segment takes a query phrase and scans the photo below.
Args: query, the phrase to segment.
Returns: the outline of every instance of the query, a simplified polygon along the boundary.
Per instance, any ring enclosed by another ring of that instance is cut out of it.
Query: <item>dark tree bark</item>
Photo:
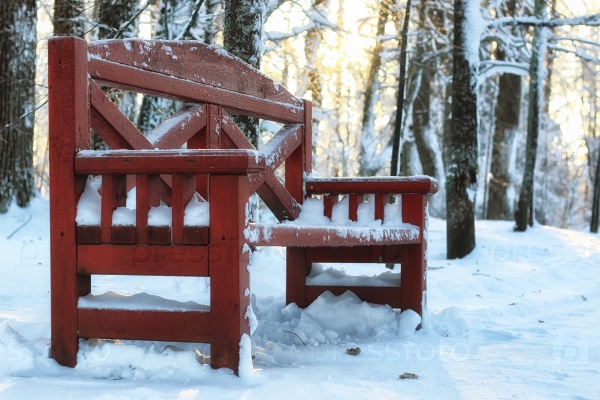
[[[260,70],[260,62],[264,48],[263,41],[263,25],[266,9],[265,0],[226,0],[225,5],[224,36],[224,48],[244,61],[255,68]],[[258,149],[260,142],[260,135],[258,118],[239,115],[234,115],[234,120],[241,130],[248,138],[253,145]]]
[[[401,34],[400,64],[399,83],[397,98],[396,117],[392,139],[392,149],[390,175],[394,176],[398,175],[399,152],[402,138],[401,131],[402,133],[403,115],[406,70],[407,58],[407,53],[408,31],[410,20],[411,0],[407,0],[404,19]]]
[[[129,23],[134,17],[138,8],[138,2],[129,0],[97,0],[94,8],[95,17],[98,28],[97,35],[98,39],[108,39],[128,37],[134,36],[137,24],[133,23]]]
[[[543,61],[546,53],[547,43],[547,28],[542,26],[536,26],[532,48],[532,52],[530,64],[530,80],[527,136],[524,173],[515,216],[515,230],[520,231],[525,231],[528,225],[533,226],[534,221],[533,202],[535,166],[536,160],[539,134],[541,123],[543,92]],[[545,0],[535,0],[534,15],[540,19],[545,19],[547,14],[547,4]]]
[[[487,219],[498,220],[512,220],[511,207],[507,194],[507,190],[510,184],[509,168],[510,164],[510,151],[515,131],[519,128],[521,107],[522,78],[518,75],[506,73],[500,76],[497,101],[495,112],[495,128],[493,136],[492,158],[490,170],[491,176],[487,206]],[[506,15],[515,16],[516,8],[516,0],[511,0],[506,3]],[[506,53],[501,46],[496,51],[496,59],[502,61],[507,59]]]
[[[0,2],[0,198],[0,213],[6,213],[14,198],[20,207],[26,207],[34,194],[33,145],[35,97],[36,33],[37,12],[35,0],[5,0]]]
[[[444,144],[447,148],[446,188],[447,222],[447,257],[451,259],[464,257],[472,251],[475,246],[475,216],[474,211],[477,182],[478,160],[477,134],[478,126],[477,115],[476,66],[471,59],[478,55],[468,53],[470,47],[467,43],[473,33],[466,30],[468,14],[468,7],[476,7],[468,0],[454,0],[454,28],[453,77],[452,100],[452,128],[448,143]]]
[[[86,18],[84,14],[84,7],[83,0],[54,0],[54,14],[53,19],[54,35],[59,36],[72,36],[83,37],[85,34],[85,26]]]
[[[600,149],[599,147],[598,152],[593,189],[592,212],[590,230],[593,233],[598,233],[599,226],[600,202]]]

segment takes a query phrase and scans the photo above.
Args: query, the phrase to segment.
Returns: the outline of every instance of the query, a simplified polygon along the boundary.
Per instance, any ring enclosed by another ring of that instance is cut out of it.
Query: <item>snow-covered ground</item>
[[[304,311],[284,304],[284,253],[278,248],[264,248],[254,255],[251,267],[254,310],[260,324],[253,335],[254,372],[240,379],[227,370],[213,370],[199,363],[195,351],[206,352],[206,346],[196,344],[90,341],[82,342],[76,369],[63,368],[47,356],[50,337],[49,304],[49,242],[48,203],[37,198],[31,207],[23,210],[13,207],[9,214],[0,216],[0,399],[155,399],[515,399],[600,399],[600,240],[597,235],[540,227],[514,234],[511,222],[477,222],[477,249],[463,260],[445,260],[444,220],[432,220],[430,226],[427,328],[412,334],[414,315],[363,303],[348,293],[338,298],[324,295]],[[209,289],[205,279],[104,277],[93,279],[93,293],[114,291],[124,295],[147,294],[206,304]],[[347,348],[361,348],[357,356],[347,354]],[[32,216],[24,228],[12,233]]]

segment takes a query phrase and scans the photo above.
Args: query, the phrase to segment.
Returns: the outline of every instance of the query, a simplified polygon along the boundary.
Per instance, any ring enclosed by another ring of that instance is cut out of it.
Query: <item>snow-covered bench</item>
[[[248,264],[251,246],[285,246],[287,250],[287,299],[304,308],[326,289],[338,294],[351,289],[362,299],[422,313],[424,300],[427,196],[437,191],[437,183],[429,177],[312,179],[311,103],[298,99],[265,76],[222,50],[196,42],[120,40],[87,43],[78,38],[66,37],[49,40],[49,60],[52,344],[51,354],[61,365],[76,365],[79,338],[101,338],[202,342],[211,344],[211,364],[214,368],[229,367],[237,373],[240,359],[249,360],[250,301]],[[122,296],[111,296],[109,301],[91,295],[91,276],[96,274],[210,277],[210,305],[176,308],[171,301],[162,309],[154,296],[137,296],[134,309],[117,306]],[[400,286],[371,286],[307,285],[306,279],[313,262],[350,263],[401,263]],[[156,129],[145,136],[106,96],[103,86],[182,101],[185,105]],[[260,149],[253,148],[228,113],[248,115],[279,123],[282,128]],[[249,198],[256,192],[281,224],[253,224],[248,220]],[[91,129],[103,139],[111,150],[90,151]]]

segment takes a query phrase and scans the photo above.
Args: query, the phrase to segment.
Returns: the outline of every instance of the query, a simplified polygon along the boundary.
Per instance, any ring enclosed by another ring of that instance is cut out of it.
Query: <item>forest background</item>
[[[536,222],[556,227],[597,232],[600,197],[600,94],[600,6],[595,0],[429,0],[371,0],[363,1],[317,0],[8,0],[0,2],[0,214],[14,201],[26,207],[32,195],[48,193],[47,39],[54,35],[75,35],[91,40],[137,37],[152,39],[198,40],[224,47],[298,95],[313,101],[314,173],[319,176],[430,175],[439,180],[442,191],[430,199],[430,215],[448,220],[448,258],[462,257],[475,247],[474,219],[512,219],[519,231]],[[113,99],[146,134],[181,106],[167,100],[114,92]],[[237,121],[259,147],[275,128],[260,121]]]

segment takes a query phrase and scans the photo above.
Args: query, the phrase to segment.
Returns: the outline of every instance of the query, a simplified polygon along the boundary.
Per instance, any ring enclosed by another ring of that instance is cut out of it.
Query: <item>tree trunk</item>
[[[19,207],[26,207],[34,194],[33,147],[35,95],[36,35],[37,12],[35,0],[5,0],[0,2],[0,63],[0,213],[6,213],[14,197]]]
[[[135,15],[138,7],[138,2],[129,0],[97,0],[94,10],[96,22],[98,24],[97,39],[109,39],[134,37],[137,25],[134,23],[129,23]]]
[[[598,233],[599,224],[600,204],[600,147],[598,153],[593,190],[592,211],[590,232],[594,233]]]
[[[539,130],[540,132],[543,96],[543,79],[544,65],[543,61],[546,53],[547,43],[547,28],[542,26],[534,27],[535,31],[534,40],[532,46],[532,52],[530,64],[530,81],[527,136],[524,171],[520,194],[515,215],[515,230],[520,231],[525,231],[528,225],[533,226],[534,221],[533,202],[535,166],[537,153]],[[540,19],[545,19],[547,14],[547,3],[543,0],[535,0],[534,15]]]
[[[260,61],[264,50],[263,37],[263,25],[266,9],[265,0],[227,0],[225,7],[224,36],[224,48],[255,68],[260,70]],[[233,115],[234,120],[241,130],[248,138],[253,145],[258,149],[260,142],[260,135],[258,118],[239,115]]]
[[[377,144],[375,138],[374,124],[375,118],[375,107],[377,100],[377,94],[380,88],[379,78],[378,77],[381,66],[381,54],[383,47],[379,38],[384,35],[389,12],[384,1],[380,7],[376,33],[376,42],[371,55],[369,71],[366,81],[365,93],[360,141],[359,166],[359,176],[374,176],[382,167],[381,162],[377,162],[376,152]]]
[[[478,10],[474,10],[469,7],[480,7],[469,0],[455,0],[454,19],[453,84],[452,93],[452,131],[447,144],[446,193],[447,217],[447,257],[451,259],[464,257],[472,251],[475,246],[475,198],[477,187],[478,153],[477,140],[478,125],[477,114],[477,94],[476,87],[478,54],[479,46],[474,45],[472,36],[480,33],[468,30],[467,26],[475,25],[470,20]]]
[[[509,203],[507,192],[510,182],[509,170],[510,166],[510,151],[515,131],[519,128],[521,107],[522,78],[518,75],[504,73],[499,77],[497,102],[495,110],[495,128],[493,136],[492,155],[490,170],[491,176],[488,195],[486,218],[494,220],[511,220],[513,216],[511,212],[512,204]],[[516,0],[509,0],[506,5],[505,14],[516,17]],[[507,59],[506,53],[502,47],[498,47],[496,51],[496,59],[502,61]]]
[[[404,19],[401,34],[400,64],[399,83],[397,98],[396,117],[392,139],[392,149],[390,175],[394,176],[398,175],[399,161],[400,154],[399,153],[402,137],[401,133],[403,120],[404,96],[407,56],[408,31],[410,19],[411,0],[407,0]]]
[[[72,36],[83,37],[85,34],[85,28],[86,18],[84,14],[84,7],[83,0],[54,0],[54,14],[53,19],[54,35],[59,36]]]

